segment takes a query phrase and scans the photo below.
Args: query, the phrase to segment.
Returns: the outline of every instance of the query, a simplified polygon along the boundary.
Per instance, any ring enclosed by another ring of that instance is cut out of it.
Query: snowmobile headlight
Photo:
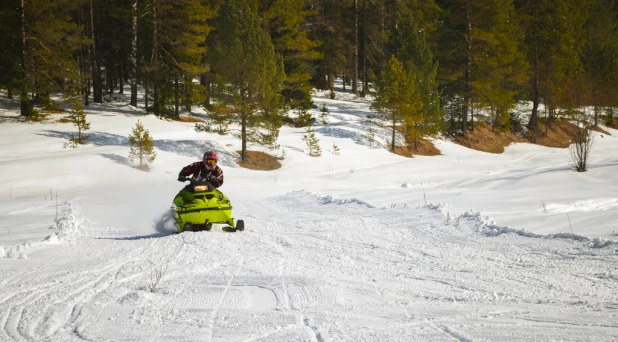
[[[206,185],[198,185],[194,186],[194,191],[198,192],[201,191],[208,191],[208,186]]]

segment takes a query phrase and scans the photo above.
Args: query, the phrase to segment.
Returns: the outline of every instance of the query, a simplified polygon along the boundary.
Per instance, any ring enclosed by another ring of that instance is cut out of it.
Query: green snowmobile
[[[199,181],[193,178],[185,178],[184,181],[190,180],[190,184],[186,185],[178,194],[174,199],[172,209],[173,214],[180,232],[187,231],[210,231],[214,224],[223,224],[222,230],[230,232],[244,231],[244,220],[235,220],[232,216],[232,206],[230,201],[222,192],[217,189],[207,180],[203,180]]]

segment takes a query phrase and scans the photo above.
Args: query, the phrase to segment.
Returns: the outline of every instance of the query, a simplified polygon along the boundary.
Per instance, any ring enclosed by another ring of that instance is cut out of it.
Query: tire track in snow
[[[241,255],[238,267],[235,273],[231,275],[231,276],[227,283],[219,302],[217,306],[213,311],[211,315],[210,322],[209,336],[208,341],[212,341],[217,317],[220,309],[230,289],[235,278],[239,275],[243,268],[245,261],[245,257]]]

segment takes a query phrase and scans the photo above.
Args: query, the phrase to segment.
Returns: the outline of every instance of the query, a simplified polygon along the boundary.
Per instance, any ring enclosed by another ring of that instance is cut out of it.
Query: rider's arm
[[[182,177],[186,177],[191,175],[196,171],[198,170],[200,162],[196,162],[186,166],[181,170],[179,174],[179,178]]]

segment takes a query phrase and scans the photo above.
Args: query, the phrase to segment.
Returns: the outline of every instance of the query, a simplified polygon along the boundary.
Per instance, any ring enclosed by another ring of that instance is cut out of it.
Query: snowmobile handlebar
[[[206,178],[200,181],[199,181],[193,177],[180,177],[179,176],[178,181],[183,182],[190,181],[191,183],[195,183],[207,181],[212,181],[216,180],[216,177],[212,176],[210,176]]]

